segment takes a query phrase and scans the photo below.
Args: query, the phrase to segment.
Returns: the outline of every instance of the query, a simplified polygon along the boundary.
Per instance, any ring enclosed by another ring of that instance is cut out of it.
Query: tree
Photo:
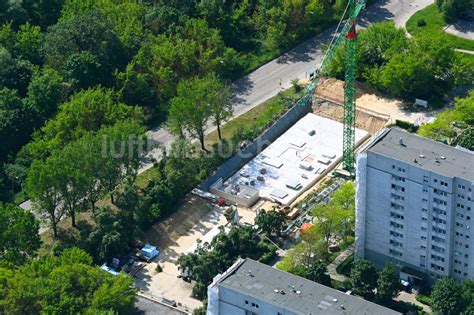
[[[34,129],[38,129],[43,126],[44,122],[52,117],[56,113],[58,106],[66,97],[66,90],[67,88],[63,81],[63,78],[55,71],[51,69],[43,69],[43,70],[34,74],[29,84],[27,96],[25,100],[25,104],[29,111],[31,111],[30,115],[35,117],[31,118]]]
[[[211,118],[214,124],[217,128],[219,140],[222,140],[221,129],[221,124],[231,118],[233,112],[233,108],[230,102],[230,92],[229,88],[222,83],[216,75],[211,73],[202,79],[207,81],[207,91],[208,103],[210,107],[211,114]]]
[[[16,39],[14,51],[23,59],[29,60],[32,63],[38,65],[42,64],[42,60],[40,52],[40,49],[43,43],[43,35],[39,26],[35,26],[29,23],[21,25],[16,35]]]
[[[77,314],[81,313],[88,314],[130,314],[134,312],[135,291],[132,278],[122,274],[113,276],[97,267],[91,265],[92,261],[91,257],[77,248],[65,249],[59,256],[48,255],[39,260],[32,261],[16,269],[11,270],[0,267],[0,283],[2,283],[0,298],[0,312],[7,314]]]
[[[354,293],[362,296],[368,299],[372,299],[374,295],[373,291],[377,285],[377,270],[373,263],[369,261],[365,260],[357,260],[354,265],[351,271],[350,280]]]
[[[59,169],[58,169],[54,159],[45,161],[37,160],[33,162],[28,172],[27,182],[25,187],[28,194],[33,201],[35,210],[46,215],[52,229],[54,238],[58,237],[57,225],[64,215],[64,209],[61,204],[61,189],[62,185],[60,176],[58,176]]]
[[[325,264],[319,260],[318,260],[306,267],[305,273],[304,277],[308,279],[319,283],[327,286],[331,286],[331,279],[328,273],[327,272],[327,268]]]
[[[392,264],[386,264],[382,270],[378,273],[377,286],[377,299],[383,303],[387,303],[397,296],[400,291],[400,284],[399,275],[394,265]]]
[[[438,114],[434,122],[422,125],[418,131],[419,135],[438,141],[444,141],[451,145],[459,144],[462,146],[469,148],[470,144],[472,138],[469,137],[470,130],[474,125],[474,99],[474,91],[470,91],[467,97],[463,98],[456,98],[454,105],[454,109],[450,110],[446,110]]]
[[[276,210],[266,211],[262,209],[257,213],[255,220],[255,224],[264,232],[270,235],[274,233],[279,235],[285,221],[286,216],[284,211],[280,210]]]
[[[200,142],[202,151],[208,152],[205,146],[204,139],[204,135],[207,125],[207,123],[211,115],[211,109],[209,105],[209,100],[208,92],[210,91],[209,86],[209,82],[198,77],[191,78],[193,79],[180,81],[177,90],[177,96],[172,99],[169,112],[168,125],[172,133],[179,135],[183,135],[183,130],[187,132],[193,137],[198,138]]]
[[[193,294],[199,298],[205,298],[207,291],[207,287],[213,280],[216,275],[225,271],[232,265],[239,256],[243,258],[249,257],[255,259],[270,252],[275,252],[276,248],[261,241],[256,237],[251,227],[233,227],[227,234],[222,230],[218,235],[214,237],[210,244],[208,243],[200,244],[195,252],[182,255],[178,258],[178,262],[180,270],[186,271],[196,283],[193,288]]]
[[[37,158],[43,158],[56,149],[64,147],[68,143],[78,139],[92,131],[96,132],[103,127],[112,125],[117,122],[129,119],[133,120],[142,121],[143,117],[141,110],[137,107],[132,107],[116,101],[112,91],[98,87],[76,93],[69,101],[60,105],[58,114],[53,119],[49,120],[41,130],[35,137],[34,141],[28,145],[31,155]]]
[[[58,71],[68,79],[69,79],[76,89],[87,88],[99,84],[108,85],[112,85],[113,72],[117,69],[122,69],[125,65],[124,51],[119,39],[113,31],[113,25],[108,18],[99,12],[95,11],[87,11],[82,14],[76,15],[70,19],[62,20],[50,28],[45,36],[43,51],[47,65]]]
[[[96,224],[86,240],[86,246],[93,255],[97,261],[111,261],[112,258],[119,257],[126,254],[130,250],[129,243],[135,240],[133,231],[128,230],[129,225],[125,225],[120,215],[115,212],[109,207],[99,207],[94,214],[94,219]]]
[[[26,116],[26,112],[22,100],[15,91],[7,88],[2,88],[0,91],[0,142],[3,148],[0,152],[0,161],[4,163],[10,154],[15,154],[27,140],[30,133],[30,128]]]
[[[0,204],[0,225],[2,228],[0,231],[0,261],[3,260],[18,265],[24,262],[28,259],[34,257],[41,244],[41,241],[38,233],[39,231],[39,224],[32,213],[12,204]]]
[[[458,283],[452,278],[443,278],[438,280],[433,287],[431,297],[432,302],[431,306],[434,313],[437,314],[450,315],[461,314],[465,307],[466,307],[465,298],[462,285]]]

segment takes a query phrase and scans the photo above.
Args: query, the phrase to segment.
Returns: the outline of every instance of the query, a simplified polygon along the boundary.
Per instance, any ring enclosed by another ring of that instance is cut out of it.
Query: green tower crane
[[[307,89],[304,95],[300,101],[304,106],[311,102],[312,96],[319,80],[320,76],[325,76],[327,73],[328,64],[332,61],[336,51],[341,44],[345,41],[345,74],[344,91],[343,144],[343,168],[351,174],[354,174],[355,150],[355,103],[356,91],[355,87],[356,71],[356,52],[357,42],[356,23],[361,11],[365,6],[365,0],[350,0],[337,28],[336,33],[345,16],[347,11],[349,10],[348,18],[342,29],[333,39],[329,45],[329,47],[324,56],[319,69]]]

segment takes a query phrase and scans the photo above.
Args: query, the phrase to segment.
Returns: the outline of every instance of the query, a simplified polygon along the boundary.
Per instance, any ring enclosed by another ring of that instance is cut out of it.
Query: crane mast
[[[356,77],[356,61],[357,39],[356,24],[361,11],[365,6],[365,0],[350,0],[338,26],[336,32],[343,20],[348,10],[349,12],[348,18],[342,29],[332,40],[323,58],[320,68],[309,85],[305,93],[298,103],[302,105],[307,105],[311,102],[314,91],[319,81],[320,76],[325,76],[327,73],[328,65],[333,59],[335,53],[342,43],[345,42],[345,71],[344,94],[343,141],[343,168],[351,174],[354,174],[355,152],[355,125],[356,93],[355,85]]]

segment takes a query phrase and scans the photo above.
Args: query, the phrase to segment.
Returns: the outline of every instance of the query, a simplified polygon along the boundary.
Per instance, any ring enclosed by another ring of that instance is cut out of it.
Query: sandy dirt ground
[[[343,121],[344,110],[342,105],[335,103],[331,101],[327,101],[315,98],[313,102],[313,113],[317,115],[329,118],[341,122]],[[377,117],[373,115],[368,114],[357,109],[356,114],[356,128],[361,129],[373,134],[383,128],[389,121],[388,117]]]
[[[356,96],[356,108],[362,111],[371,112],[381,115],[385,115],[388,116],[394,120],[396,119],[417,124],[425,123],[433,119],[439,111],[427,111],[422,108],[418,111],[414,112],[409,110],[406,104],[402,103],[400,100],[387,98],[380,95],[372,88],[363,83],[357,82],[356,87],[357,91]],[[340,80],[330,78],[330,79],[321,80],[315,92],[315,96],[320,96],[325,99],[333,101],[339,104],[343,104],[344,96],[344,82]]]
[[[185,252],[214,227],[226,225],[227,221],[222,212],[216,208],[209,206],[206,200],[192,194],[188,194],[181,208],[169,218],[162,222],[152,227],[147,233],[144,240],[152,244],[159,246],[160,251],[160,255],[156,261],[148,264],[137,276],[135,282],[138,289],[145,294],[158,298],[165,298],[176,301],[179,307],[185,310],[192,310],[202,305],[201,301],[191,297],[192,289],[192,284],[178,278],[179,272],[175,264],[180,254]],[[238,211],[241,222],[253,223],[256,214],[254,211],[239,208]],[[164,270],[158,274],[155,270],[158,262]]]

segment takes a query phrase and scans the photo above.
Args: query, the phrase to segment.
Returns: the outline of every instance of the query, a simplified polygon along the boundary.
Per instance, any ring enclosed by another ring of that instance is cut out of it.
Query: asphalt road
[[[290,81],[295,78],[303,79],[309,69],[313,68],[319,64],[323,56],[322,49],[324,45],[329,43],[336,29],[335,26],[299,45],[281,56],[269,62],[247,75],[235,81],[231,88],[234,98],[234,117],[239,116],[263,102],[278,94],[281,90],[291,87]],[[366,28],[372,23],[389,20],[393,20],[397,26],[404,26],[409,17],[417,11],[432,3],[432,0],[380,0],[363,10],[359,23],[359,27]],[[174,138],[163,126],[159,126],[149,131],[149,137],[156,143],[169,148]],[[156,159],[160,158],[160,150],[155,149],[148,155]],[[149,162],[144,164],[140,171],[144,171],[153,165]],[[207,134],[216,128],[208,125]]]

